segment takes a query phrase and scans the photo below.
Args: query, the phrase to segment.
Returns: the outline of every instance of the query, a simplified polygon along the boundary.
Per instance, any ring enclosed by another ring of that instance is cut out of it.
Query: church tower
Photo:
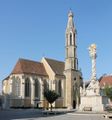
[[[65,62],[65,71],[64,71],[66,78],[66,83],[65,87],[66,85],[65,92],[65,106],[69,109],[75,108],[78,103],[79,105],[79,98],[77,98],[78,94],[78,91],[80,87],[81,80],[82,76],[81,78],[81,72],[79,72],[78,67],[78,61],[76,53],[76,47],[77,49],[76,42],[76,30],[73,20],[73,14],[71,10],[70,10],[68,14],[68,21],[66,31],[66,35],[65,50],[66,54],[65,57],[66,55]]]
[[[66,31],[66,57],[65,70],[72,69],[77,70],[78,68],[78,62],[76,54],[76,47],[77,49],[76,42],[76,31],[73,20],[73,14],[71,10],[70,10],[68,14],[68,21]]]

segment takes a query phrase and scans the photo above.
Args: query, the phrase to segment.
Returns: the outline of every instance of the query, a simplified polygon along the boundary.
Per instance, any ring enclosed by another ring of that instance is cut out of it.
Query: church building
[[[60,108],[64,107],[70,109],[78,107],[78,106],[80,102],[80,87],[82,84],[82,75],[78,68],[78,60],[76,52],[77,47],[76,42],[76,30],[73,19],[73,14],[71,10],[70,10],[68,14],[68,22],[67,24],[65,36],[66,36],[65,43],[65,53],[66,53],[65,57],[65,61],[60,61],[48,58],[43,57],[41,61],[39,62],[31,60],[23,59],[19,59],[16,64],[14,68],[9,76],[3,80],[2,85],[3,83],[3,91],[4,101],[3,106],[4,108],[19,107],[38,107],[47,108],[48,104],[44,97],[43,92],[45,89],[55,90],[60,96],[55,102],[52,106]]]

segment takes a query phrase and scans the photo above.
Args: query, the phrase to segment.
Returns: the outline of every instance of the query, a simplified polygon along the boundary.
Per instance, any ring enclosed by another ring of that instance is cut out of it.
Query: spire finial
[[[73,13],[71,9],[71,7],[68,14],[68,17],[73,17]]]

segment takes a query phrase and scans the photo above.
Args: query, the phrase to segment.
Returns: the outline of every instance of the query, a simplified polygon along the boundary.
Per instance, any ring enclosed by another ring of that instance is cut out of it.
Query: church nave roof
[[[14,68],[12,72],[12,74],[23,74],[21,73],[31,74],[42,75],[47,76],[47,74],[44,67],[42,63],[30,60],[24,59],[19,59]]]

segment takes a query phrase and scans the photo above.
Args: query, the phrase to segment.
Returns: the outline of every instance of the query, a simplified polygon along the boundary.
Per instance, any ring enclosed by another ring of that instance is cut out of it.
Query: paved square
[[[49,117],[51,116],[47,117],[43,117],[33,118],[19,119],[14,119],[17,120],[106,120],[100,115],[72,115],[64,114],[66,115],[53,116]]]
[[[79,114],[74,112],[72,113],[63,114],[59,115],[49,115],[45,116],[47,115],[42,115],[42,114],[41,110],[35,110],[31,109],[27,110],[23,110],[19,109],[21,110],[14,110],[4,111],[0,111],[0,120],[105,120],[101,114]]]

